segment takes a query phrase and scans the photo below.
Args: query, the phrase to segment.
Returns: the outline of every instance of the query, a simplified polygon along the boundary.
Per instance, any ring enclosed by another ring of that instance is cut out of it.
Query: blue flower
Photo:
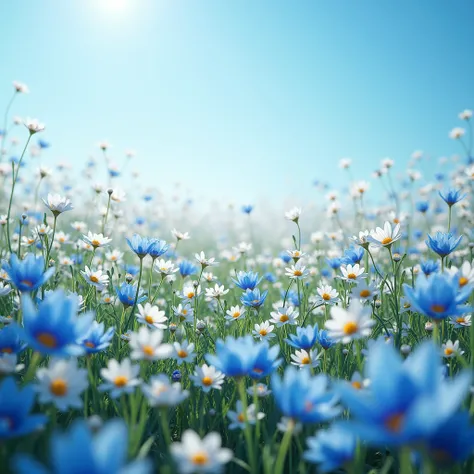
[[[449,207],[453,206],[453,205],[462,200],[466,197],[466,194],[461,194],[461,190],[455,190],[451,189],[444,193],[443,194],[440,190],[439,193],[440,197],[444,200]]]
[[[40,302],[37,310],[32,300],[28,295],[22,296],[23,328],[19,328],[20,335],[31,348],[41,353],[58,356],[79,355],[84,352],[80,344],[89,330],[94,317],[92,312],[78,316],[78,305],[79,301],[76,295],[67,295],[61,290],[56,290],[48,295]]]
[[[327,258],[326,261],[329,266],[334,270],[338,270],[342,264],[342,260],[339,258],[331,258],[333,259]]]
[[[263,305],[267,296],[268,291],[264,291],[261,295],[259,288],[253,290],[247,289],[245,293],[241,296],[240,300],[243,305],[248,307],[259,308]]]
[[[252,370],[249,374],[251,378],[256,379],[264,378],[265,377],[273,372],[281,365],[282,359],[277,359],[279,352],[279,346],[277,345],[270,347],[267,341],[263,341],[256,344],[257,348],[256,358],[254,362]]]
[[[429,207],[429,203],[426,201],[421,201],[416,203],[416,210],[422,213],[426,213],[428,211]]]
[[[285,339],[285,342],[294,348],[299,349],[310,350],[315,345],[318,340],[318,325],[316,324],[313,326],[307,326],[303,328],[298,326],[296,328],[296,335],[292,334],[289,335],[289,339]]]
[[[113,337],[114,332],[115,328],[111,326],[106,332],[105,329],[104,323],[98,323],[97,321],[93,321],[91,326],[84,339],[81,343],[86,353],[95,353],[100,352],[106,349],[110,344]]]
[[[328,335],[328,331],[324,329],[320,329],[319,332],[318,337],[318,341],[322,348],[326,350],[332,347],[335,343]]]
[[[284,263],[289,263],[292,259],[292,257],[285,252],[281,252],[279,256],[281,260],[283,260]]]
[[[9,263],[4,263],[2,267],[7,273],[11,281],[20,292],[28,292],[36,290],[44,284],[55,272],[55,267],[51,268],[44,272],[44,268],[45,262],[42,256],[36,257],[32,254],[28,254],[23,260],[19,259],[16,254],[12,254]]]
[[[29,412],[33,408],[35,396],[35,390],[32,385],[28,385],[21,389],[17,387],[13,378],[9,376],[0,383],[0,439],[4,439],[16,437],[31,433],[41,427],[46,423],[47,419],[46,415],[30,415]]]
[[[182,378],[182,374],[180,370],[174,370],[172,374],[172,381],[175,382],[179,382]]]
[[[50,143],[45,141],[46,140],[40,139],[37,142],[38,146],[42,149],[45,149],[50,147]]]
[[[261,276],[259,279],[259,274],[251,271],[246,272],[242,271],[239,271],[236,276],[236,279],[232,279],[236,286],[245,291],[249,289],[250,290],[254,290],[258,285],[262,279]]]
[[[443,258],[453,252],[458,246],[462,239],[462,235],[457,238],[451,233],[447,233],[437,232],[433,238],[428,234],[428,238],[425,242],[429,248]]]
[[[151,239],[146,237],[142,237],[138,234],[134,234],[131,239],[126,239],[129,246],[132,251],[141,259],[148,255],[149,251],[152,246],[156,241],[156,239]]]
[[[197,271],[197,267],[191,262],[184,260],[178,264],[179,272],[182,278],[195,274]]]
[[[243,207],[242,205],[242,209],[241,207],[243,213],[250,214],[252,211],[254,207],[251,205],[244,205]]]
[[[51,443],[51,459],[52,471],[48,470],[37,461],[26,455],[17,455],[14,459],[15,471],[19,474],[44,474],[48,472],[55,474],[118,474],[127,472],[127,474],[147,474],[152,472],[152,466],[150,461],[141,459],[126,465],[126,459],[128,448],[128,431],[124,420],[110,420],[94,436],[84,420],[77,420],[71,427],[68,432],[54,434]]]
[[[414,442],[419,443],[433,435],[458,409],[468,392],[471,376],[467,371],[452,381],[443,380],[441,376],[441,366],[438,348],[430,342],[421,345],[404,361],[392,344],[387,344],[383,341],[379,341],[370,348],[366,366],[366,376],[371,381],[370,390],[360,391],[345,383],[340,383],[339,390],[343,403],[349,408],[353,420],[343,422],[345,427],[371,446],[399,447]]]
[[[223,340],[219,338],[216,342],[216,355],[207,354],[205,357],[207,362],[215,367],[229,377],[240,377],[250,375],[254,369],[259,351],[259,346],[250,335],[236,339],[230,336]]]
[[[138,299],[137,296],[137,285],[123,282],[120,287],[115,287],[116,293],[121,303],[126,306],[130,306],[134,305],[136,297],[137,299],[137,304],[141,303],[147,299],[147,295],[146,295],[141,287],[138,293]]]
[[[416,279],[415,289],[407,284],[403,285],[406,297],[414,310],[436,320],[444,319],[450,316],[454,316],[463,314],[472,310],[472,308],[463,305],[473,290],[471,285],[466,285],[460,289],[458,274],[452,275],[444,273],[437,273],[428,277],[421,275]]]
[[[356,437],[351,433],[339,427],[332,427],[327,430],[321,430],[317,432],[316,436],[307,438],[306,441],[309,449],[304,453],[304,458],[309,462],[319,464],[318,471],[325,472],[329,472],[333,471],[347,463],[352,461],[354,457],[356,448]]]
[[[268,273],[265,273],[263,278],[267,281],[271,283],[275,283],[277,280],[276,276],[272,273],[270,272],[266,272]]]
[[[439,261],[428,260],[420,263],[420,266],[423,273],[427,276],[428,276],[433,273],[436,273],[439,269]]]
[[[162,240],[155,240],[154,242],[149,249],[148,253],[152,258],[154,260],[159,257],[163,255],[167,252],[169,248],[169,244]]]
[[[347,249],[344,251],[344,255],[340,260],[341,264],[349,264],[353,265],[359,263],[362,259],[364,255],[364,248],[359,246],[353,248]]]
[[[26,348],[26,344],[22,343],[19,334],[19,329],[15,326],[9,325],[0,330],[0,354],[6,354],[4,353],[14,354],[18,354]]]
[[[139,266],[133,265],[124,265],[124,268],[125,272],[133,276],[136,276],[139,272]]]
[[[284,416],[296,419],[304,423],[320,423],[333,418],[340,414],[341,410],[337,405],[337,398],[335,394],[327,391],[328,383],[328,378],[324,375],[312,376],[309,370],[298,370],[294,367],[288,365],[282,379],[276,373],[271,376],[271,384],[276,403]]]

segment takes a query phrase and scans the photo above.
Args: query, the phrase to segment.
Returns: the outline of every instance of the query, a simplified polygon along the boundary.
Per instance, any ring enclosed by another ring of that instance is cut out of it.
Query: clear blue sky
[[[0,109],[6,105],[11,93],[11,79],[28,83],[32,94],[19,98],[13,111],[19,115],[37,117],[48,125],[44,137],[52,142],[48,161],[65,158],[79,164],[91,154],[99,155],[95,147],[100,140],[108,139],[114,146],[110,153],[121,162],[125,148],[137,149],[136,167],[141,169],[143,188],[154,184],[167,191],[169,182],[182,181],[187,188],[196,187],[196,195],[224,196],[240,204],[264,195],[277,199],[283,195],[310,196],[312,179],[331,181],[336,188],[345,182],[337,168],[337,159],[347,156],[354,158],[354,174],[361,179],[369,175],[383,156],[393,157],[401,170],[415,149],[423,149],[435,157],[459,152],[457,145],[448,138],[448,131],[459,124],[457,113],[474,105],[474,37],[473,33],[474,3],[470,0],[333,1],[303,0],[119,0],[115,8],[113,0],[17,0],[0,2],[0,54],[1,60]]]

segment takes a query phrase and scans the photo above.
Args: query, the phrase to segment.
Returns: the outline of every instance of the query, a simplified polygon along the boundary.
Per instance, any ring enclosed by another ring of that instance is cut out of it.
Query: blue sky
[[[6,105],[11,93],[11,79],[28,83],[32,94],[18,98],[13,111],[17,115],[37,117],[48,125],[44,137],[53,144],[43,162],[52,163],[61,158],[68,159],[77,167],[91,155],[100,156],[95,145],[106,138],[114,145],[109,154],[121,162],[126,148],[136,149],[135,167],[141,170],[143,188],[156,185],[166,192],[178,180],[196,196],[225,197],[237,203],[253,202],[263,195],[275,201],[289,195],[301,200],[316,196],[311,186],[313,179],[328,181],[335,187],[344,185],[346,177],[338,171],[337,162],[341,157],[353,157],[355,176],[366,179],[385,155],[394,158],[400,171],[415,149],[423,149],[434,157],[458,153],[458,146],[448,138],[448,131],[459,124],[457,114],[466,107],[473,108],[474,76],[472,23],[474,3],[468,0],[454,2],[422,0],[381,1],[255,0],[224,1],[216,0],[118,0],[118,6],[111,0],[25,1],[0,2],[0,53],[2,60],[0,92],[0,109]]]

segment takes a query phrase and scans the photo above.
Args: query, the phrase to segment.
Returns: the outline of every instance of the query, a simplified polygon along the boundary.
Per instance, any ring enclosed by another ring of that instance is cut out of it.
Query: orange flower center
[[[348,279],[356,279],[357,277],[358,276],[354,273],[349,273],[347,276]]]
[[[180,358],[185,358],[189,355],[188,354],[185,350],[182,349],[178,351],[177,354]]]
[[[143,346],[142,350],[145,355],[150,357],[153,356],[154,352],[153,347],[148,345],[144,345],[146,346]]]
[[[50,391],[56,396],[61,397],[66,395],[67,393],[68,388],[67,383],[64,379],[59,378],[54,380],[53,380],[50,385]]]
[[[115,377],[114,382],[115,386],[118,387],[123,387],[128,384],[128,379],[126,376],[122,375]]]
[[[245,420],[244,414],[242,413],[240,413],[237,418],[239,422],[244,422]]]
[[[36,338],[38,342],[39,342],[44,346],[48,347],[49,348],[55,348],[57,345],[57,341],[55,336],[51,334],[46,332],[41,332],[43,333],[38,334]]]
[[[362,387],[362,385],[360,381],[354,381],[353,380],[352,385],[355,389],[360,390]]]
[[[147,323],[152,324],[153,324],[154,321],[152,316],[148,315],[146,315],[145,318],[144,318]]]
[[[211,377],[208,376],[204,376],[202,380],[202,384],[205,386],[209,386],[212,385],[213,382]]]
[[[455,351],[451,348],[445,348],[444,353],[447,356],[449,356],[453,354],[454,352]]]
[[[0,351],[3,353],[11,354],[13,352],[12,348],[8,347],[2,347]]]
[[[322,298],[323,300],[328,301],[332,298],[331,297],[330,294],[326,293],[323,293]]]
[[[302,271],[297,269],[298,270],[294,270],[294,276],[302,276],[303,272],[302,274]]]
[[[282,322],[287,322],[289,319],[288,315],[284,314],[282,315],[281,315],[279,319],[281,323]]]
[[[87,341],[86,343],[85,341],[85,346],[93,349],[94,348],[96,347],[95,344],[89,341]]]
[[[358,324],[352,321],[348,321],[350,322],[345,323],[343,327],[343,330],[344,334],[349,335],[351,335],[357,332],[358,330]]]
[[[307,365],[308,364],[312,361],[311,360],[308,356],[304,356],[301,360],[301,364]]]
[[[446,308],[445,305],[439,304],[434,304],[432,305],[431,306],[431,310],[436,313],[441,313],[445,312]]]
[[[261,329],[259,332],[260,335],[262,336],[266,336],[267,334],[267,330],[265,329]]]
[[[236,319],[240,316],[241,313],[237,311],[233,313],[232,316],[235,320]]]
[[[95,239],[96,240],[92,240],[91,243],[91,245],[95,247],[99,247],[100,245],[100,241],[99,241]]]
[[[404,415],[400,413],[396,413],[396,414],[390,416],[386,419],[384,424],[388,430],[394,432],[398,432],[401,430],[404,419]]]
[[[459,282],[459,286],[462,287],[466,285],[469,281],[466,277],[460,277]]]
[[[32,288],[34,283],[29,280],[26,279],[21,281],[21,284],[28,287],[28,288]]]
[[[89,277],[91,282],[98,283],[99,281],[98,277],[94,275],[92,275]]]
[[[383,245],[387,245],[391,243],[393,241],[391,237],[385,237],[381,242]]]
[[[360,297],[361,297],[365,298],[370,296],[371,294],[370,290],[366,289],[365,289],[360,292]]]
[[[205,452],[201,451],[196,453],[191,457],[191,459],[192,463],[199,466],[203,466],[207,464],[209,460],[208,456]]]

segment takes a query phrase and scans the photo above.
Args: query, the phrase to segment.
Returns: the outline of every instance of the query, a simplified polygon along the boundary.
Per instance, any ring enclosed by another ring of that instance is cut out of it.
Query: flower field
[[[1,132],[0,191],[0,451],[2,472],[33,473],[259,473],[272,474],[318,472],[379,473],[474,473],[474,327],[471,323],[474,283],[472,194],[474,182],[472,112],[466,109],[457,117],[461,125],[448,132],[461,155],[440,162],[432,177],[424,178],[417,169],[426,157],[416,152],[408,169],[396,176],[393,159],[383,159],[378,170],[363,181],[353,180],[351,159],[341,159],[340,172],[346,174],[348,190],[333,191],[316,184],[314,201],[273,214],[243,201],[235,209],[220,209],[208,218],[195,219],[192,203],[135,186],[124,192],[135,156],[127,151],[122,168],[112,162],[107,141],[97,145],[97,159],[85,161],[83,177],[73,176],[61,162],[53,169],[39,165],[50,144],[42,139],[45,124],[13,115],[17,97],[28,92],[27,86],[16,81]],[[99,171],[107,175],[103,183],[94,184]],[[386,190],[370,195],[375,182]]]

